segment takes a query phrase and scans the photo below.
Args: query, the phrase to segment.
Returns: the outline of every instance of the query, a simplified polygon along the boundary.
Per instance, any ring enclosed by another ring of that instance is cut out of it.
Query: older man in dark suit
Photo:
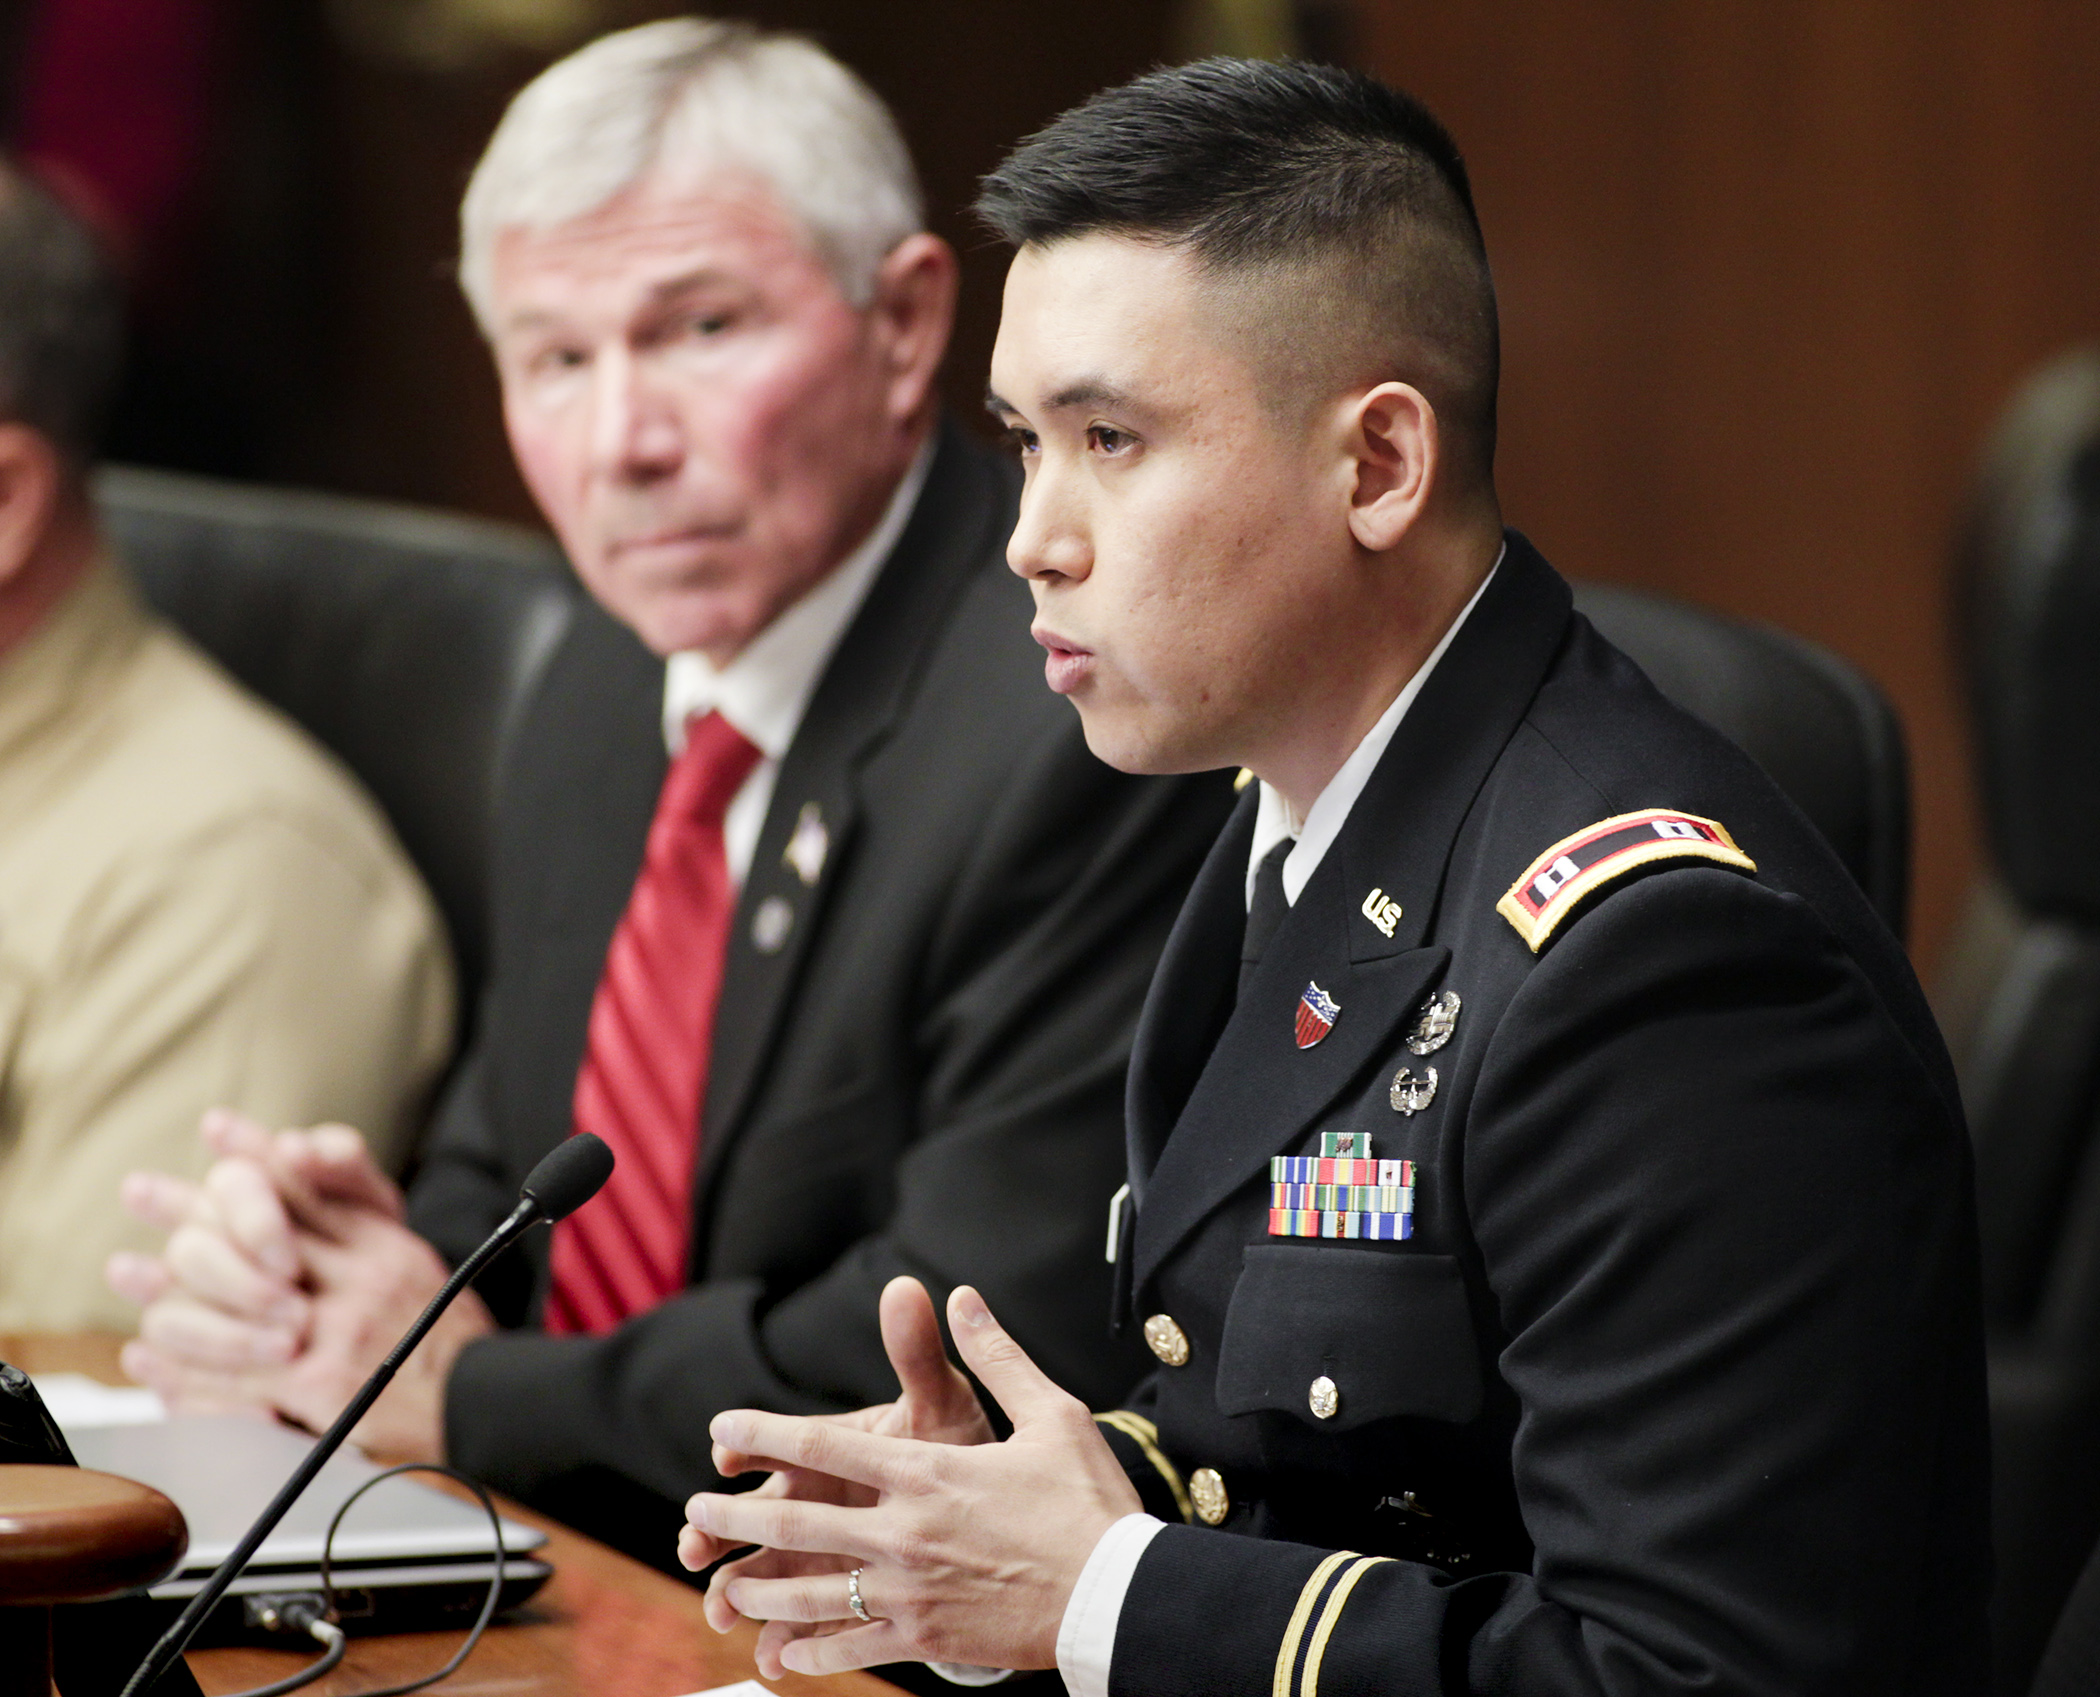
[[[115,1282],[149,1304],[126,1365],[184,1406],[261,1405],[320,1426],[456,1262],[509,1210],[525,1171],[572,1128],[603,1135],[620,1157],[606,1193],[453,1310],[371,1415],[364,1437],[393,1452],[446,1456],[496,1484],[659,1556],[706,1448],[704,1414],[737,1403],[819,1412],[892,1394],[875,1311],[884,1281],[905,1270],[943,1287],[981,1268],[1051,1369],[1088,1395],[1115,1395],[1136,1375],[1131,1347],[1107,1348],[1100,1218],[1120,1179],[1120,1100],[1131,1025],[1173,913],[1231,798],[1222,780],[1129,780],[1099,763],[1041,682],[1024,590],[1002,566],[1017,477],[937,416],[933,381],[951,318],[953,255],[922,227],[908,156],[881,104],[845,70],[803,41],[683,18],[604,38],[522,92],[493,140],[464,204],[463,281],[493,344],[518,461],[593,596],[521,724],[502,806],[493,979],[474,1042],[404,1205],[341,1128],[276,1135],[229,1121],[214,1130],[224,1160],[200,1191],[142,1177],[131,1200],[174,1230],[163,1257],[117,1264]]]

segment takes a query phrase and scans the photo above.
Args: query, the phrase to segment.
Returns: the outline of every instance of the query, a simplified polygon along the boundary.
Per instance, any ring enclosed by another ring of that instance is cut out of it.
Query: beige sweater
[[[401,1154],[451,1046],[454,990],[448,948],[431,901],[377,809],[336,762],[285,719],[247,695],[183,638],[145,612],[119,567],[98,565],[24,642],[0,656],[0,1329],[134,1328],[136,1312],[104,1287],[102,1264],[118,1246],[157,1247],[156,1236],[120,1211],[117,1184],[138,1166],[196,1176],[205,1164],[196,1121],[212,1105],[234,1106],[276,1126],[343,1120],[367,1132],[383,1159]]]

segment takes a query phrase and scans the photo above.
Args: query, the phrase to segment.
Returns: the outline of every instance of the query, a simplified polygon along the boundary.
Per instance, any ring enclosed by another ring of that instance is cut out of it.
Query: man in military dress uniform
[[[1014,1423],[999,1443],[944,1357],[925,1295],[901,1280],[883,1302],[901,1401],[841,1423],[732,1412],[713,1426],[724,1469],[776,1469],[759,1492],[694,1497],[682,1554],[695,1567],[755,1543],[713,1580],[713,1616],[763,1619],[761,1668],[827,1671],[910,1655],[996,1667],[1058,1666],[1075,1693],[1969,1693],[1984,1689],[1985,1441],[1970,1178],[1954,1080],[1905,957],[1813,829],[1736,748],[1671,706],[1573,610],[1564,582],[1500,517],[1491,479],[1495,345],[1492,296],[1463,168],[1447,137],[1413,101],[1343,72],[1216,61],[1148,76],[1066,115],[993,174],[981,205],[1017,252],[991,380],[1029,477],[1009,560],[1033,582],[1050,674],[1111,764],[1156,772],[1237,760],[1257,774],[1180,915],[1141,1021],[1128,1098],[1129,1189],[1109,1230],[1123,1308],[1160,1363],[1132,1406],[1092,1418],[1035,1370],[969,1289],[948,1306],[962,1358]]]

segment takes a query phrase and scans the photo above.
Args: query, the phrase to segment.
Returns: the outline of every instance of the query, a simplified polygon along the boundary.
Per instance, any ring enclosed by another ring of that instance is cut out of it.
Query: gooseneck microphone
[[[615,1166],[613,1153],[603,1140],[587,1132],[567,1137],[534,1168],[523,1184],[519,1203],[497,1229],[459,1265],[400,1341],[376,1369],[238,1543],[152,1649],[124,1687],[123,1697],[139,1697],[174,1660],[255,1552],[356,1425],[455,1297],[486,1265],[536,1223],[560,1221],[592,1198],[604,1184]]]

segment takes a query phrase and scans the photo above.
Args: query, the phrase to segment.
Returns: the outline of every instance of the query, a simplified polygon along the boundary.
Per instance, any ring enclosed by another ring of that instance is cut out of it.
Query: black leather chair
[[[1822,648],[1786,633],[1627,588],[1583,582],[1575,586],[1576,603],[1606,637],[1639,664],[1665,696],[1726,734],[1744,749],[1824,834],[1893,932],[1902,936],[1906,918],[1910,840],[1908,768],[1900,722],[1879,690],[1856,668]]]
[[[297,721],[345,762],[375,796],[428,883],[449,928],[460,972],[463,1011],[471,1013],[487,961],[487,872],[495,785],[505,743],[526,695],[562,634],[578,592],[553,542],[520,528],[399,506],[114,466],[99,474],[96,492],[104,523],[153,605],[252,690]]]
[[[2096,1548],[2079,1578],[2049,1640],[2028,1697],[2091,1697],[2100,1690],[2100,1548]]]
[[[1957,1022],[1956,1055],[1975,1144],[1994,1436],[1996,1690],[2023,1693],[2058,1611],[2100,1534],[2100,1123],[2100,351],[2086,350],[2049,366],[2012,404],[1988,447],[1961,556],[1958,592],[1987,835],[1996,876],[1997,939],[1985,960],[1956,963],[1973,980],[1972,1011]]]

